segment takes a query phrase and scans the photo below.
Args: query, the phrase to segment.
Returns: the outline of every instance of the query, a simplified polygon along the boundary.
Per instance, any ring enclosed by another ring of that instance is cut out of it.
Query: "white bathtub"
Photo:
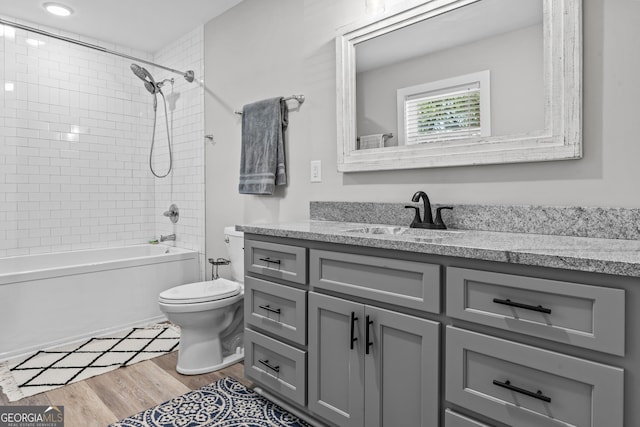
[[[145,245],[0,258],[0,360],[61,344],[166,319],[159,309],[157,299],[160,292],[177,285],[199,281],[199,252],[165,246]]]

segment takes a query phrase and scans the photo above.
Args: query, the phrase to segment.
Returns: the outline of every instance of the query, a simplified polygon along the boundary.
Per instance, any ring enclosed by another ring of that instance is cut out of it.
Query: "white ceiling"
[[[42,25],[151,53],[158,51],[169,43],[241,2],[243,0],[59,0],[0,0],[0,16],[10,19],[15,18],[25,21],[20,23]],[[54,16],[45,11],[42,5],[48,1],[64,4],[74,9],[74,14],[65,18]]]

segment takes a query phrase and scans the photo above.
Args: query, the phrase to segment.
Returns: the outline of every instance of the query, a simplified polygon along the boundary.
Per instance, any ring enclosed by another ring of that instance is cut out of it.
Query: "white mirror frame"
[[[355,65],[356,45],[376,37],[429,18],[473,3],[478,0],[431,0],[419,6],[372,21],[360,24],[336,37],[338,154],[337,158],[338,172],[349,172],[421,168],[576,159],[582,158],[582,0],[543,0],[545,110],[545,129],[524,134],[474,138],[464,142],[456,141],[447,144],[402,146],[363,150],[356,150],[356,69]]]

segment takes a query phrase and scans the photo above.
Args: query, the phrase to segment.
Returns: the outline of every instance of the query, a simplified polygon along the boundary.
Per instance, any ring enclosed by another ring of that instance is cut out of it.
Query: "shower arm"
[[[149,61],[96,45],[79,40],[52,33],[29,26],[10,21],[0,18],[0,24],[4,25],[49,37],[85,47],[105,53],[140,62],[160,68],[183,76],[187,82],[194,82],[194,70],[189,70],[184,72]]]

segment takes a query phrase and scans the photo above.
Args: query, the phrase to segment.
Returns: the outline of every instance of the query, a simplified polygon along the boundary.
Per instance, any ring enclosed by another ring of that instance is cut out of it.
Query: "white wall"
[[[364,0],[246,0],[205,26],[206,95],[205,104],[207,133],[215,134],[216,142],[207,146],[207,250],[209,256],[223,254],[222,225],[237,223],[285,221],[308,218],[308,201],[313,200],[338,200],[406,202],[417,189],[427,191],[434,203],[531,204],[640,207],[640,199],[637,187],[640,180],[640,146],[637,142],[638,101],[640,94],[637,76],[640,64],[637,42],[640,38],[640,2],[633,0],[584,0],[584,159],[553,162],[342,174],[336,171],[335,38],[337,30],[364,17]],[[287,153],[290,182],[286,189],[273,196],[241,196],[236,192],[240,151],[240,121],[232,112],[246,103],[268,97],[302,92],[308,99],[298,112],[290,113]],[[323,183],[309,183],[309,162],[312,158],[323,161]]]
[[[308,187],[303,177],[308,176],[309,142],[304,134],[305,108],[314,105],[316,101],[306,90],[303,61],[304,35],[302,18],[304,7],[302,1],[259,1],[245,0],[218,19],[211,20],[205,27],[205,121],[206,133],[214,135],[214,141],[206,146],[206,189],[207,257],[227,257],[223,239],[223,227],[250,221],[272,221],[284,215],[301,218],[306,215],[308,197],[298,192]],[[285,189],[278,187],[275,196],[245,196],[238,194],[238,175],[240,163],[240,141],[241,119],[233,110],[241,110],[244,104],[280,95],[286,96],[304,92],[309,98],[299,112],[291,110],[285,148],[289,161],[287,168],[289,184]],[[229,268],[221,267],[220,273],[227,276]]]

